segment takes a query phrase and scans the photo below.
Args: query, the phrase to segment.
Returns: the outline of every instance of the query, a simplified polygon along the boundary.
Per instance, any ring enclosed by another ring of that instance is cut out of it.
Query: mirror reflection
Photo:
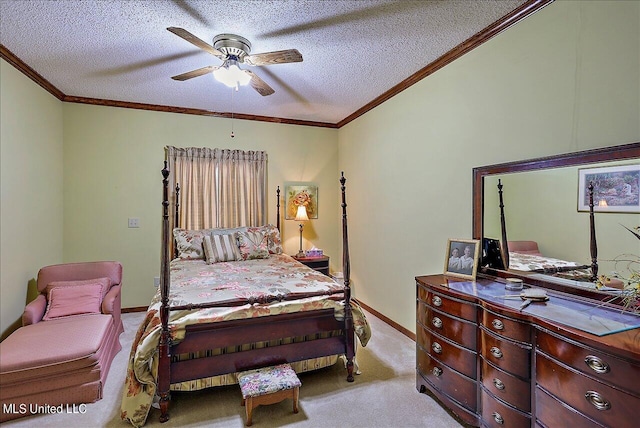
[[[592,262],[590,251],[590,211],[581,211],[585,204],[579,209],[579,190],[580,176],[598,168],[627,165],[640,166],[638,157],[626,160],[490,175],[484,176],[484,208],[482,223],[485,238],[502,239],[498,186],[499,179],[502,184],[506,232],[509,245],[509,271],[536,277],[553,275],[553,281],[573,286],[595,288],[590,267]],[[608,275],[624,267],[612,260],[623,254],[640,254],[640,241],[627,230],[640,226],[640,214],[636,212],[601,212],[596,209],[594,216],[597,245],[598,274]],[[632,192],[637,201],[640,185],[637,172],[630,183],[620,184],[618,192]],[[539,259],[525,255],[532,254],[550,260],[551,265],[561,267],[557,273],[540,273]],[[617,287],[623,285],[615,281],[610,285]],[[616,197],[611,189],[609,199]]]

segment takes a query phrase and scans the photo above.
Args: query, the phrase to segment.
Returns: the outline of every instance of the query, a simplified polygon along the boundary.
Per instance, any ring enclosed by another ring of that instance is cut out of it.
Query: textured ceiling
[[[115,0],[0,0],[0,43],[64,94],[68,96],[252,115],[336,124],[480,31],[523,4],[526,0],[354,1],[283,1]],[[207,75],[180,82],[172,80],[172,76],[209,65],[220,65],[221,61],[166,30],[170,26],[183,28],[210,44],[218,33],[236,33],[250,40],[253,54],[295,48],[303,55],[304,62],[257,67],[241,65],[257,74],[277,92],[264,98],[248,86],[235,92]]]

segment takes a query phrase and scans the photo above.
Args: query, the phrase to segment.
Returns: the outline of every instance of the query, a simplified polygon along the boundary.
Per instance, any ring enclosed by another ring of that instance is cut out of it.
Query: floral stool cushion
[[[277,403],[287,398],[293,398],[293,409],[294,413],[298,413],[298,404],[299,388],[302,384],[289,364],[282,364],[280,365],[241,372],[237,374],[238,380],[242,393],[243,399],[242,404],[246,406],[247,421],[245,425],[250,426],[252,423],[252,410],[260,405]]]

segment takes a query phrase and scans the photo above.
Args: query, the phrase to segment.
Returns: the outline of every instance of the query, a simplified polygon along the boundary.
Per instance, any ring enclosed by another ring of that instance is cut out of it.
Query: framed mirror
[[[504,211],[504,227],[508,241],[516,245],[524,242],[537,244],[536,253],[545,257],[575,264],[582,269],[583,275],[523,269],[517,264],[509,264],[510,269],[481,266],[477,272],[500,277],[519,277],[531,284],[600,300],[610,299],[615,291],[597,290],[590,274],[592,270],[590,213],[584,210],[584,189],[580,188],[585,176],[591,173],[637,170],[640,163],[640,142],[560,155],[473,168],[473,238],[490,242],[503,241],[499,191],[497,184],[501,183]],[[638,254],[640,250],[639,242],[626,228],[640,227],[640,213],[634,208],[615,209],[615,205],[624,203],[612,193],[593,202],[603,206],[594,208],[594,222],[597,268],[599,274],[610,274],[616,267],[612,260],[621,254]],[[639,189],[635,183],[631,191],[621,184],[616,192],[634,192],[630,199],[637,200]]]

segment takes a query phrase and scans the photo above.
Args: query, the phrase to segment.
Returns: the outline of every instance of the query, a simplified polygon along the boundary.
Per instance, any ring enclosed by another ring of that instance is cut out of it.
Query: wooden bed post
[[[340,180],[342,197],[342,217],[343,239],[343,271],[345,291],[345,330],[346,348],[347,370],[348,371],[347,382],[354,382],[353,372],[354,366],[353,360],[355,356],[355,335],[353,321],[353,316],[350,304],[351,295],[350,282],[350,264],[348,240],[348,236],[347,221],[345,184],[346,180],[342,171]]]
[[[595,282],[598,278],[597,248],[596,235],[595,225],[594,208],[594,198],[593,200],[594,186],[592,180],[588,186],[589,194],[589,201],[590,223],[590,244],[591,266],[592,275],[591,276],[591,280]]]
[[[160,316],[162,328],[159,344],[158,390],[157,392],[160,398],[160,409],[161,411],[160,422],[166,422],[169,418],[168,409],[170,397],[169,398],[170,382],[170,353],[169,349],[170,341],[170,335],[168,326],[169,310],[168,300],[169,286],[169,261],[170,253],[168,244],[170,237],[168,208],[169,210],[168,185],[168,181],[169,171],[167,167],[167,161],[165,161],[162,171],[163,181],[163,208],[161,268],[160,286],[161,292],[161,303]]]
[[[499,178],[497,188],[498,186],[499,200],[500,213],[501,227],[502,240],[503,256],[502,254],[505,271],[509,268],[509,251],[507,237],[505,217],[504,208],[503,198],[503,194],[502,190],[503,186]]]
[[[180,191],[180,187],[178,183],[176,183],[175,192],[175,201],[174,222],[173,227],[178,229],[179,225],[179,208],[180,204],[179,199]],[[178,248],[175,241],[173,243],[174,253],[173,257],[176,258],[178,257]]]
[[[281,226],[280,221],[280,188],[281,187],[277,186],[277,228],[281,233],[280,226]]]

